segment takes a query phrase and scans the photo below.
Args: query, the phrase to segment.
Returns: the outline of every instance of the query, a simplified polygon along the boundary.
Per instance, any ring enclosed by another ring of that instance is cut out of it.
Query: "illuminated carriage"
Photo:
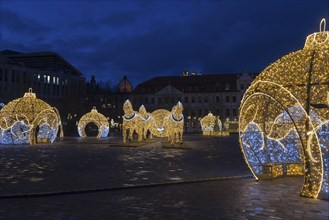
[[[10,102],[1,109],[0,114],[0,127],[1,131],[0,136],[0,144],[33,144],[42,142],[45,143],[52,143],[55,139],[57,135],[59,127],[61,126],[60,119],[58,111],[45,102],[37,98],[35,93],[32,92],[32,89],[28,89],[30,90],[21,98],[16,99]]]
[[[329,137],[328,133],[329,119],[329,38],[329,31],[321,31],[322,23],[325,28],[325,20],[322,20],[320,26],[320,31],[308,36],[304,48],[296,52],[288,54],[266,68],[252,83],[246,92],[241,102],[240,110],[239,127],[241,147],[247,163],[251,171],[256,179],[269,175],[273,177],[295,175],[304,175],[304,183],[301,191],[301,195],[314,198],[328,198],[329,190]]]
[[[89,112],[82,116],[78,124],[78,132],[81,138],[82,137],[87,137],[86,133],[85,132],[85,128],[89,123],[93,123],[97,126],[98,130],[97,138],[100,138],[107,137],[107,136],[109,132],[109,124],[106,117],[102,114],[97,111],[96,107],[92,107],[94,108]]]
[[[131,102],[128,100],[126,100],[123,106],[124,115],[123,116],[123,125],[122,127],[123,143],[126,143],[126,139],[133,141],[133,134],[136,133],[138,137],[138,141],[141,142],[144,136],[144,140],[148,131],[150,132],[150,139],[153,135],[157,137],[166,137],[170,143],[182,143],[183,127],[184,125],[183,106],[181,102],[179,102],[173,107],[171,112],[167,110],[163,109],[159,109],[152,112],[153,113],[148,113],[143,105],[140,108],[138,112],[134,111]]]

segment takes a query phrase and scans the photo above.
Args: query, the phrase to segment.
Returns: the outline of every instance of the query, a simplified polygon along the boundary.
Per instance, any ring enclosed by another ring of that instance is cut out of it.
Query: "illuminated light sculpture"
[[[216,117],[210,112],[209,111],[208,115],[207,115],[200,120],[201,127],[202,129],[203,135],[211,135],[213,134],[216,120]]]
[[[56,138],[59,126],[60,125],[59,116],[49,104],[37,98],[35,93],[33,93],[31,87],[28,92],[21,98],[16,99],[10,102],[1,109],[0,114],[0,144],[34,144],[42,142],[45,143],[52,143]]]
[[[132,141],[134,132],[136,132],[138,136],[138,140],[139,142],[142,141],[142,129],[140,123],[141,125],[142,118],[139,114],[138,112],[134,111],[131,102],[128,100],[127,99],[124,103],[123,108],[124,114],[122,118],[123,118],[122,128],[123,142],[125,145],[127,137],[127,131],[128,133],[128,140]]]
[[[155,122],[153,116],[149,113],[147,112],[145,107],[143,106],[145,105],[141,105],[139,109],[139,114],[141,118],[141,119],[140,123],[142,131],[141,130],[144,141],[147,137],[147,133],[149,132],[149,138],[152,139],[152,127],[154,127]]]
[[[168,139],[168,140],[171,144],[178,143],[182,144],[183,138],[184,119],[183,112],[183,106],[181,102],[179,102],[174,106],[173,106],[172,110],[169,115],[167,115],[164,119],[164,128],[166,132]]]
[[[256,179],[261,178],[268,166],[274,176],[291,175],[304,175],[304,182],[301,192],[302,196],[328,199],[329,191],[329,105],[328,100],[329,66],[329,32],[325,30],[325,19],[320,22],[320,31],[308,36],[303,49],[286,55],[269,66],[255,79],[245,93],[240,105],[239,131],[241,148],[246,161],[251,171]]]
[[[92,110],[81,117],[78,123],[78,132],[81,138],[82,137],[87,137],[85,130],[86,125],[90,123],[94,123],[97,126],[98,130],[97,138],[102,138],[107,137],[107,136],[109,132],[109,124],[106,117],[102,114],[97,111],[96,107],[92,107],[94,108]]]
[[[222,123],[219,117],[218,116],[214,116],[210,111],[206,116],[200,119],[201,128],[203,133],[203,135],[220,135],[225,134],[227,133],[222,133]]]
[[[158,109],[154,111],[151,114],[154,120],[154,124],[151,128],[151,132],[154,136],[159,137],[168,137],[168,135],[167,131],[164,126],[165,118],[166,118],[171,114],[170,111],[169,111],[165,109]]]

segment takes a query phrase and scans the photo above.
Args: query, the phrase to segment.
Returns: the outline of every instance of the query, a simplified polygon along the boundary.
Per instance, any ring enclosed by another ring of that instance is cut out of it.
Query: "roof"
[[[66,73],[78,76],[83,76],[83,74],[67,61],[60,55],[54,52],[46,51],[42,52],[24,53],[9,50],[5,50],[1,52],[1,53],[9,59],[17,64],[26,66],[43,70],[49,70],[59,72],[59,71],[63,71]]]
[[[208,75],[203,75],[181,76],[165,76],[155,77],[140,84],[133,90],[133,93],[138,94],[140,93],[147,94],[155,93],[167,86],[170,85],[175,88],[185,93],[205,92],[226,91],[237,91],[237,79],[243,74],[210,74]],[[253,78],[257,74],[249,74]]]

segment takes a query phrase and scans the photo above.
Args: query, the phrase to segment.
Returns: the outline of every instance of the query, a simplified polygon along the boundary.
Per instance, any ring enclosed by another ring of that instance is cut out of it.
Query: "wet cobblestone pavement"
[[[185,136],[184,149],[161,148],[164,144],[159,140],[155,140],[147,144],[136,147],[123,147],[118,136],[99,141],[92,138],[85,140],[74,138],[67,138],[51,145],[0,147],[1,154],[0,159],[0,196],[16,194],[29,194],[46,192],[69,191],[100,188],[116,188],[116,190],[70,195],[63,195],[35,198],[0,199],[0,219],[154,219],[329,219],[329,201],[309,199],[298,196],[303,181],[302,177],[279,178],[275,180],[255,181],[251,178],[243,178],[219,180],[212,180],[200,182],[187,182],[192,180],[219,177],[242,176],[250,175],[239,148],[237,136],[222,138],[203,137],[199,135]],[[130,187],[137,185],[146,185],[152,183],[168,183],[163,185],[140,187]]]

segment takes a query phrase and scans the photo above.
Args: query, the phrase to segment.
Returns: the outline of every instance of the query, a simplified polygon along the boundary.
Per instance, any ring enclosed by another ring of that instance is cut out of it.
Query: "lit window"
[[[48,74],[47,79],[47,83],[50,84],[50,76]]]

